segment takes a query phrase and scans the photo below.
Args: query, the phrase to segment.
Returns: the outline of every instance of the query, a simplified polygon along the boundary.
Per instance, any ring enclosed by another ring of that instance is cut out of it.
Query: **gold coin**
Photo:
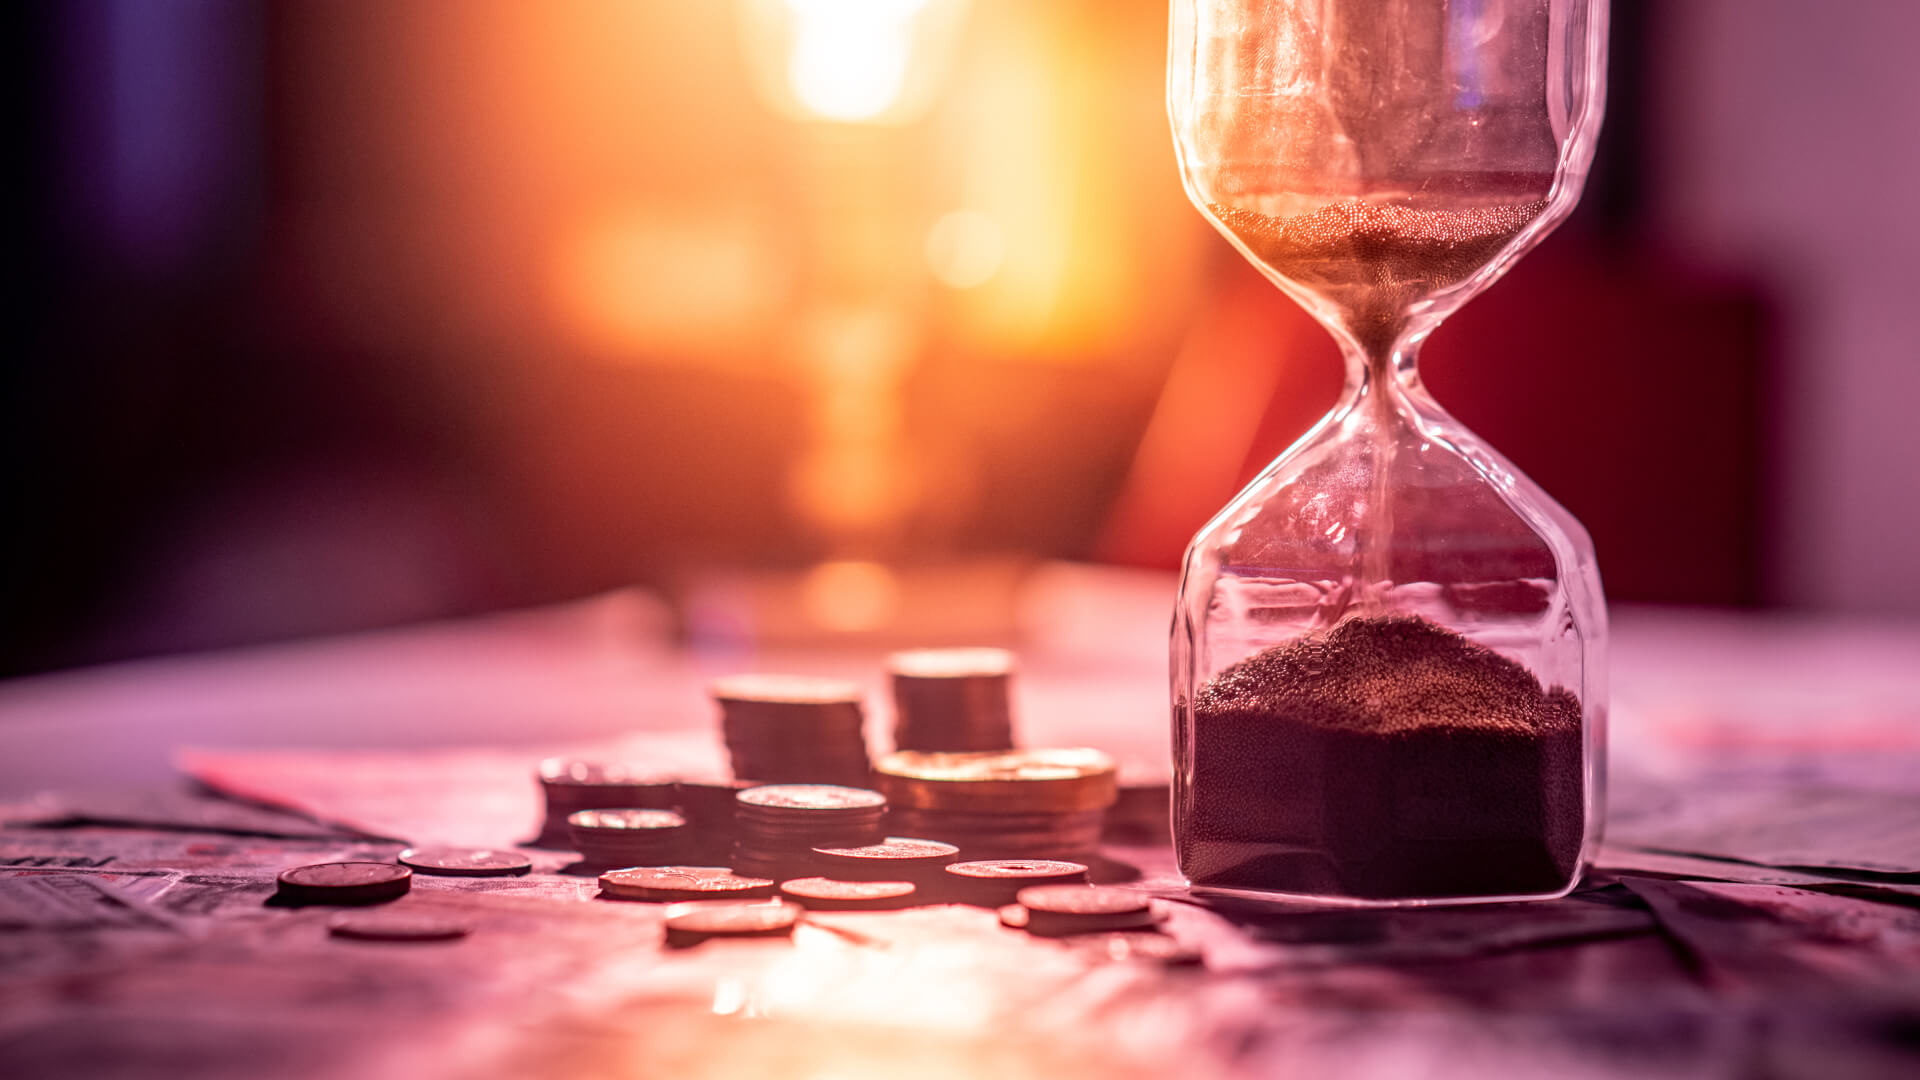
[[[874,766],[879,786],[893,805],[918,809],[1010,813],[1046,813],[1103,809],[1112,804],[1117,794],[1115,764],[1108,755],[1089,747],[958,753],[900,751],[881,757]]]

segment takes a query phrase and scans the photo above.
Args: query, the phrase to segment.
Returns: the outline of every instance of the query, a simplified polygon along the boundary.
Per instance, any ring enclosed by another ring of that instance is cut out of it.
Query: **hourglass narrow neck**
[[[1419,380],[1417,366],[1419,349],[1427,334],[1426,330],[1404,333],[1387,342],[1377,342],[1364,345],[1346,326],[1329,326],[1341,348],[1346,369],[1346,384],[1343,394],[1343,403],[1348,410],[1370,403],[1387,404],[1419,390]]]

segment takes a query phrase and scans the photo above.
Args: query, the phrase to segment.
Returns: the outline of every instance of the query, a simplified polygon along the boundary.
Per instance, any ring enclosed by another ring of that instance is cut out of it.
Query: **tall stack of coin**
[[[942,841],[958,846],[965,859],[1040,859],[1083,860],[1098,848],[1106,810],[1116,797],[1114,762],[1098,749],[1073,748],[1007,751],[995,753],[924,753],[901,750],[876,762],[877,781],[890,806],[889,830],[896,834]]]
[[[619,764],[559,758],[542,761],[537,774],[545,799],[546,812],[543,827],[533,846],[566,848],[571,842],[567,819],[574,812],[591,809],[630,808],[673,809],[676,804],[676,785],[673,779],[650,774],[634,767]]]
[[[1010,691],[1013,657],[1009,651],[993,648],[910,650],[893,654],[888,661],[896,712],[894,732],[896,749],[941,752],[977,752],[1009,749],[1015,745],[1011,720]]]
[[[720,708],[723,735],[736,777],[766,783],[867,784],[870,765],[864,732],[861,688],[851,682],[800,676],[740,675],[715,680],[708,689]]]
[[[736,814],[737,839],[730,866],[739,873],[782,880],[814,874],[812,852],[815,847],[853,848],[881,841],[887,801],[879,792],[842,786],[813,784],[785,784],[750,788],[738,794]]]

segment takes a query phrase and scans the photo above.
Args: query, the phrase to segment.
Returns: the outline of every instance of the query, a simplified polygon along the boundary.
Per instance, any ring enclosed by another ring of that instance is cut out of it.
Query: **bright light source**
[[[898,124],[909,122],[925,113],[948,68],[967,0],[737,0],[742,9],[741,29],[755,83],[771,105],[796,119],[845,123]]]
[[[914,50],[914,17],[927,0],[786,0],[793,19],[793,36],[787,72],[790,89],[802,106],[826,119],[862,122],[882,115],[898,101],[905,86]]]

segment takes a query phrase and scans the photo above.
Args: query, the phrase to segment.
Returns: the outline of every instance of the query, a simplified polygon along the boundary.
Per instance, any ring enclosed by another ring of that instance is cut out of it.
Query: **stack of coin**
[[[1104,838],[1108,843],[1137,846],[1152,846],[1172,843],[1170,815],[1171,789],[1170,782],[1130,781],[1122,779],[1118,787],[1116,803],[1108,810],[1104,824]]]
[[[991,648],[916,650],[893,653],[888,662],[895,707],[894,745],[900,750],[963,752],[1002,750],[1015,746],[1011,723],[1010,690],[1013,656],[1009,651]]]
[[[889,828],[896,833],[955,844],[965,859],[1059,859],[1083,861],[1098,848],[1105,811],[1115,800],[1115,769],[1112,760],[1098,750],[1078,748],[987,753],[937,753],[897,752],[882,758],[875,767],[879,785],[891,808]]]
[[[756,786],[740,792],[736,801],[737,840],[730,866],[742,874],[779,880],[812,875],[814,847],[842,848],[859,847],[881,841],[887,801],[879,792],[843,786],[810,784]]]
[[[674,809],[687,819],[689,825],[686,857],[707,864],[725,864],[730,856],[735,842],[736,799],[739,792],[755,785],[749,781],[721,780],[691,780],[682,778],[676,786]]]
[[[555,758],[541,763],[537,775],[545,797],[546,813],[541,833],[532,846],[565,848],[572,842],[567,823],[568,815],[587,809],[628,808],[674,809],[677,786],[672,779],[646,773],[639,769],[619,764]]]
[[[666,810],[639,808],[580,810],[567,818],[574,848],[586,865],[598,867],[663,866],[681,861],[687,822],[680,814]]]
[[[800,676],[740,675],[715,680],[708,689],[720,708],[723,735],[736,777],[766,783],[864,784],[868,781],[869,759],[865,739],[861,689],[853,683]]]

